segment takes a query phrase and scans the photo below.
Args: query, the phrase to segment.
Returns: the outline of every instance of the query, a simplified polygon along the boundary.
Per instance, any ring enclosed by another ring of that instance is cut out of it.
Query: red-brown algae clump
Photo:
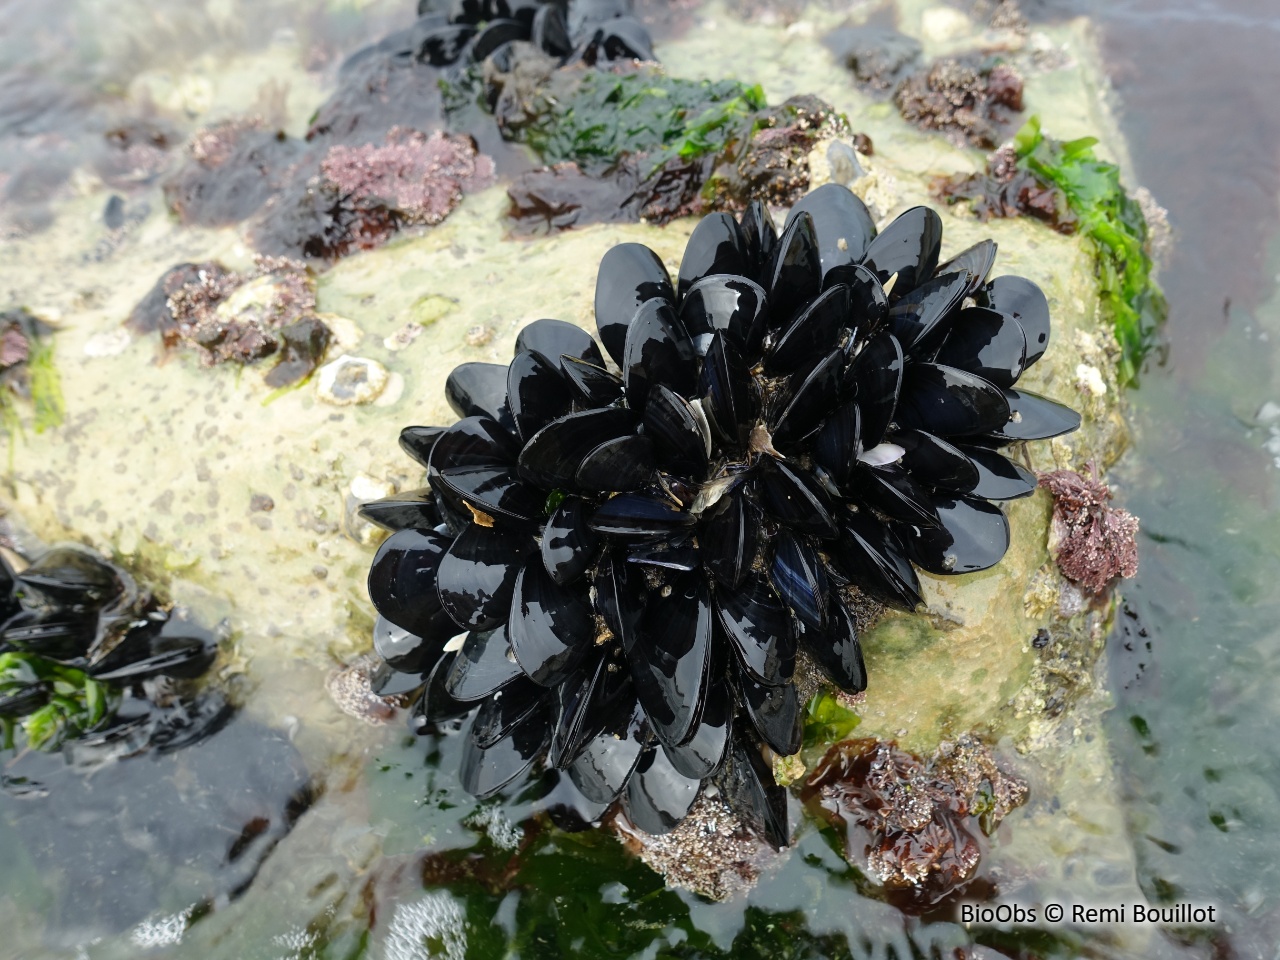
[[[1007,814],[1026,801],[1027,784],[1000,767],[986,747],[967,735],[952,743],[943,743],[928,762],[898,748],[895,742],[866,738],[844,741],[832,747],[806,782],[801,795],[812,812],[842,831],[846,858],[881,886],[908,894],[905,906],[926,907],[936,903],[974,878],[983,852],[970,817],[977,819],[981,833],[990,835]]]
[[[1139,520],[1125,510],[1108,506],[1111,490],[1097,478],[1096,466],[1092,466],[1094,475],[1091,479],[1068,469],[1039,475],[1039,485],[1050,491],[1054,501],[1049,547],[1063,575],[1095,595],[1103,594],[1118,578],[1134,578],[1138,569],[1137,536]]]
[[[980,62],[972,58],[940,58],[926,71],[919,72],[903,80],[895,90],[893,98],[903,118],[925,130],[937,130],[946,134],[958,144],[992,148],[999,142],[999,126],[1009,121],[1010,113],[1022,110],[1023,80],[1012,66],[1002,63]]]

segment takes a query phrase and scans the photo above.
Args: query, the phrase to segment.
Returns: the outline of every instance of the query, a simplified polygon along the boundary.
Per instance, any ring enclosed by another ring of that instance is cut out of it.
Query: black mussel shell
[[[448,629],[439,619],[443,609],[437,596],[435,586],[440,565],[452,542],[448,536],[429,530],[405,529],[392,534],[379,548],[372,563],[368,579],[369,596],[380,615],[411,634],[422,637],[438,636],[442,626]],[[446,639],[458,631],[449,629]]]
[[[846,187],[835,184],[826,184],[812,191],[795,204],[788,217],[788,228],[801,213],[806,213],[813,218],[814,229],[818,244],[822,285],[844,281],[846,271],[862,260],[865,252],[876,233],[874,222],[864,203]]]
[[[421,37],[416,57],[419,62],[435,67],[444,67],[456,62],[477,32],[474,26],[459,23],[442,25],[431,30]]]
[[[750,202],[741,217],[741,225],[749,263],[752,269],[746,274],[757,283],[763,285],[769,280],[769,272],[778,238],[777,231],[771,216],[763,202],[757,199]]]
[[[528,351],[534,351],[564,368],[563,359],[569,357],[603,369],[605,361],[595,341],[588,332],[574,324],[556,319],[538,319],[522,328],[517,335],[515,346],[515,355]]]
[[[606,407],[621,399],[624,392],[621,378],[599,366],[564,355],[561,359],[561,368],[566,377],[577,392],[579,400],[590,407]]]
[[[822,671],[832,682],[846,692],[854,693],[866,690],[867,676],[861,646],[853,616],[839,596],[832,596],[828,626],[824,631],[807,630],[804,635],[804,646]]]
[[[444,680],[444,689],[455,701],[468,703],[486,698],[524,674],[511,651],[505,625],[494,630],[468,633]]]
[[[973,496],[989,500],[1007,500],[1030,496],[1037,487],[1036,475],[1022,465],[1008,459],[996,451],[984,447],[960,446],[960,450],[966,455],[978,470],[978,483],[968,492]]]
[[[460,417],[482,416],[498,422],[506,429],[514,430],[514,423],[507,405],[507,366],[499,364],[474,362],[468,362],[455,367],[446,379],[445,394],[448,403]]]
[[[687,777],[679,772],[663,750],[655,745],[642,757],[629,781],[624,798],[624,810],[631,823],[648,834],[658,835],[669,833],[687,815],[699,793],[702,781]]]
[[[863,592],[884,603],[911,612],[922,603],[919,580],[907,557],[906,550],[893,530],[865,510],[847,512],[841,519],[842,536],[832,544],[833,561],[840,571]]]
[[[905,545],[912,560],[923,569],[931,573],[945,575],[976,572],[994,566],[1004,555],[1010,543],[1010,532],[1007,519],[999,507],[978,498],[961,497],[953,500],[938,500],[936,505],[940,523],[937,527],[919,530],[915,536],[906,538]]]
[[[647,606],[637,641],[626,645],[625,650],[637,696],[644,707],[652,729],[665,744],[680,745],[693,735],[703,711],[710,674],[713,617],[709,592],[704,578],[697,573],[678,575],[670,585],[670,594]]]
[[[465,702],[454,699],[448,691],[446,684],[459,654],[455,652],[447,652],[439,659],[428,675],[421,694],[413,706],[409,720],[409,728],[414,734],[422,735],[432,731],[437,723],[466,714],[476,706],[473,702]]]
[[[838,283],[828,288],[811,303],[804,307],[773,342],[766,357],[766,369],[773,375],[791,372],[805,365],[817,354],[823,354],[840,344],[842,332],[851,324],[851,311],[850,289],[846,284]]]
[[[500,517],[518,523],[536,523],[544,514],[545,498],[539,490],[523,482],[514,471],[505,467],[472,466],[448,468],[431,478],[446,499],[451,496],[490,518]]]
[[[534,682],[542,686],[554,686],[565,681],[593,647],[596,630],[591,612],[580,593],[558,585],[546,570],[539,555],[529,559],[517,577],[507,630],[513,653],[524,671]]]
[[[935,211],[927,207],[918,206],[909,209],[897,217],[868,245],[863,262],[883,284],[896,275],[892,291],[892,299],[899,299],[933,277],[939,259],[943,227],[941,219]]]
[[[401,447],[407,454],[424,468],[428,466],[430,456],[436,442],[445,432],[447,428],[432,426],[409,426],[402,430],[399,437],[399,443]]]
[[[1004,391],[1011,411],[1010,419],[1002,428],[994,432],[995,437],[1009,441],[1026,441],[1052,438],[1078,429],[1082,419],[1078,412],[1065,405],[1036,394],[1025,391],[1009,389]]]
[[[113,567],[84,550],[72,547],[56,547],[46,551],[16,578],[23,586],[49,601],[77,611],[97,610],[108,606],[122,595],[124,587],[119,575]]]
[[[735,810],[754,833],[763,837],[776,848],[784,848],[790,841],[786,790],[777,785],[759,746],[746,736],[735,737],[725,782],[725,794]]]
[[[827,285],[837,282],[846,284],[850,289],[850,326],[856,330],[855,339],[876,332],[887,319],[889,307],[888,296],[878,277],[864,265],[858,264],[835,272],[827,277]]]
[[[505,737],[537,710],[547,708],[546,691],[532,684],[518,681],[496,692],[482,703],[470,727],[469,736],[476,746],[487,749]]]
[[[963,273],[969,277],[969,282],[965,293],[966,297],[973,296],[984,283],[995,261],[997,253],[997,245],[995,241],[985,238],[944,263],[938,265],[935,272],[939,276],[951,273]]]
[[[713,335],[719,332],[730,339],[737,350],[746,357],[759,358],[767,331],[767,300],[765,292],[758,284],[742,276],[711,275],[703,278],[689,288],[682,301],[679,316],[699,355],[706,355]]]
[[[544,490],[576,489],[578,469],[589,454],[606,442],[631,435],[634,427],[634,415],[628,410],[620,408],[602,408],[573,413],[550,423],[531,438],[519,453],[517,463],[520,476]]]
[[[545,569],[556,583],[566,585],[581,578],[594,561],[602,540],[587,526],[591,507],[581,497],[566,496],[545,524],[541,545],[541,554]]]
[[[686,245],[678,276],[677,287],[678,296],[682,301],[693,284],[713,274],[746,276],[749,272],[745,237],[738,222],[728,213],[713,213],[702,218],[695,227]]]
[[[390,622],[380,615],[375,622],[373,633],[373,650],[389,665],[399,671],[411,673],[424,673],[430,670],[440,655],[444,644],[452,635],[443,636],[439,634],[430,641],[416,635]]]
[[[887,332],[882,332],[869,340],[852,362],[845,376],[843,393],[856,397],[861,414],[861,440],[864,448],[876,447],[882,440],[889,425],[893,420],[902,387],[905,367],[902,349],[896,337]]]
[[[957,273],[929,279],[892,304],[888,313],[889,328],[899,341],[906,357],[928,359],[941,343],[949,330],[953,312],[962,302],[967,285],[967,276]]]
[[[643,434],[652,441],[658,465],[668,472],[696,481],[701,480],[707,472],[710,449],[710,436],[704,433],[705,420],[698,416],[689,402],[661,383],[650,389],[642,421]]]
[[[799,441],[813,432],[835,404],[839,393],[844,356],[839,348],[825,355],[820,355],[790,377],[786,388],[776,400],[774,410],[769,417],[773,442],[776,446],[784,448]]]
[[[963,436],[996,433],[1008,423],[1011,413],[1005,393],[993,384],[971,373],[939,364],[914,363],[907,365],[895,420],[904,429],[921,429],[942,437]]]
[[[558,58],[567,56],[572,53],[573,47],[564,10],[556,4],[544,4],[539,7],[532,26],[532,42],[547,55]]]
[[[502,739],[485,748],[478,747],[470,736],[466,739],[462,755],[460,777],[464,789],[478,799],[483,800],[495,795],[529,770],[535,760],[545,747],[550,731],[546,708],[530,713]]]
[[[583,459],[575,476],[576,487],[586,491],[629,491],[648,485],[653,481],[657,465],[654,440],[649,436],[633,434],[604,442],[589,452]]]
[[[672,570],[685,572],[696,569],[699,564],[699,551],[691,536],[665,541],[646,541],[629,548],[627,552],[627,562],[647,565]]]
[[[528,40],[531,36],[530,25],[519,21],[510,19],[494,19],[489,21],[484,29],[476,36],[469,49],[469,56],[472,62],[479,64],[504,45],[512,42]]]
[[[745,495],[744,489],[740,487],[726,494],[703,515],[703,523],[699,533],[703,563],[716,579],[726,587],[735,588],[741,584],[753,566],[762,541],[762,514],[753,500]]]
[[[440,561],[437,576],[437,591],[441,604],[453,620],[465,629],[481,631],[495,628],[507,620],[516,579],[527,555],[538,548],[529,534],[470,524],[452,543]]]
[[[828,496],[809,473],[788,461],[762,456],[757,467],[756,487],[760,502],[768,513],[790,528],[803,533],[810,533],[823,538],[833,538],[839,533],[832,514],[833,506]]]
[[[798,695],[794,685],[789,683],[771,686],[758,683],[739,667],[737,678],[749,718],[762,739],[777,753],[787,756],[797,753],[801,747],[803,735],[803,719]]]
[[[950,332],[936,355],[936,362],[968,371],[1004,388],[1012,387],[1026,367],[1026,338],[1019,323],[1010,316],[985,308],[975,307],[961,310],[952,324]]]
[[[926,431],[914,430],[905,430],[895,433],[890,440],[904,449],[901,464],[914,480],[933,486],[960,492],[971,492],[979,481],[978,469],[966,454],[957,447]]]
[[[930,491],[922,485],[898,463],[872,464],[859,462],[852,486],[857,499],[896,521],[923,526],[936,526],[938,521]]]
[[[1002,276],[996,278],[977,291],[974,298],[979,305],[1013,317],[1023,327],[1027,344],[1026,367],[1030,366],[1040,358],[1048,347],[1050,339],[1050,315],[1047,300],[1041,289],[1032,281],[1016,276]]]
[[[651,739],[644,711],[638,702],[634,702],[631,710],[622,714],[620,719],[587,742],[569,767],[569,776],[577,788],[590,800],[597,803],[611,803],[622,793]]]
[[[423,687],[429,676],[429,672],[417,673],[408,673],[397,670],[385,662],[377,664],[371,672],[369,679],[370,690],[377,696],[385,698],[402,698],[415,696]]]
[[[861,450],[862,420],[860,409],[855,401],[847,401],[836,408],[823,424],[814,437],[812,445],[812,454],[815,463],[841,488],[849,481]]]
[[[691,739],[680,746],[661,745],[663,750],[677,771],[690,779],[701,780],[716,774],[724,761],[733,726],[732,720],[734,704],[729,684],[718,678],[721,672],[713,670],[713,680],[708,684],[707,698],[702,717]]]
[[[818,296],[821,290],[822,269],[813,218],[808,211],[801,211],[793,216],[778,242],[770,269],[770,281],[767,287],[770,330],[777,331],[801,309]]]
[[[560,769],[566,769],[582,751],[588,740],[602,732],[604,726],[597,720],[605,719],[604,712],[614,705],[598,701],[612,699],[619,691],[615,689],[605,692],[604,687],[608,684],[611,661],[596,650],[582,665],[555,688],[551,695],[554,701],[555,717],[547,759],[548,765]]]
[[[405,529],[427,530],[439,525],[442,519],[434,494],[430,488],[420,488],[362,504],[359,509],[359,516],[392,532]]]
[[[428,480],[434,483],[445,470],[472,467],[509,468],[514,462],[520,450],[515,438],[494,419],[483,415],[476,415],[463,418],[447,428],[434,444],[428,464]]]
[[[607,537],[628,540],[642,540],[669,537],[694,524],[697,520],[691,513],[681,510],[663,495],[638,490],[612,497],[596,510],[589,523],[590,530]]]
[[[756,422],[760,408],[759,388],[740,352],[724,332],[718,330],[712,337],[706,353],[700,376],[700,391],[703,410],[712,433],[728,446],[737,447],[742,443],[747,426]]]
[[[533,351],[519,352],[509,366],[507,384],[507,401],[514,419],[518,435],[527,440],[549,423],[572,412],[572,396],[570,386],[562,376],[555,361]]]
[[[682,396],[695,396],[698,374],[698,359],[693,346],[669,302],[662,299],[653,299],[640,306],[628,330],[621,365],[628,402],[633,410],[643,410],[650,390],[661,383]]]
[[[826,572],[816,551],[806,539],[783,529],[775,539],[775,550],[770,569],[770,579],[783,600],[799,620],[808,627],[819,629],[825,625],[829,587]]]
[[[740,664],[756,681],[768,685],[776,685],[790,681],[795,669],[796,641],[790,630],[790,614],[764,576],[751,576],[738,590],[717,590],[715,605],[718,620],[737,656]]]
[[[674,302],[674,291],[665,266],[652,250],[639,243],[623,243],[612,248],[603,256],[598,270],[595,297],[595,316],[600,342],[614,361],[624,368],[624,350],[628,330],[641,304],[655,297]]]

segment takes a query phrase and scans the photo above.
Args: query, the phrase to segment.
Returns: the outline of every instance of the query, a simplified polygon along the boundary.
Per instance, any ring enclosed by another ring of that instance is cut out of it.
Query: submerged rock
[[[323,401],[338,406],[344,406],[371,403],[381,395],[389,380],[389,373],[383,365],[373,360],[345,354],[320,369],[317,379],[317,396]]]
[[[1136,577],[1138,566],[1137,537],[1138,519],[1126,511],[1107,505],[1112,496],[1108,487],[1098,479],[1095,466],[1092,479],[1069,469],[1040,475],[1038,483],[1050,491],[1054,499],[1053,521],[1050,531],[1049,550],[1064,575],[1094,595],[1102,594],[1119,579]]]

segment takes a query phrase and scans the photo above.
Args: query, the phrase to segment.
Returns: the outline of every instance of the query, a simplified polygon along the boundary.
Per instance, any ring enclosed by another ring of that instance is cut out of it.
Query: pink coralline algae
[[[1138,519],[1125,510],[1108,506],[1111,495],[1110,489],[1097,478],[1096,466],[1092,466],[1093,477],[1089,478],[1069,469],[1040,475],[1038,482],[1050,492],[1054,500],[1053,520],[1050,532],[1050,548],[1062,574],[1095,595],[1103,593],[1118,577],[1130,578],[1136,575],[1138,568],[1137,540]]]
[[[331,148],[321,163],[322,174],[344,195],[357,202],[368,202],[393,209],[403,222],[432,225],[441,222],[461,199],[464,193],[483,188],[492,182],[494,171],[492,158],[478,153],[471,137],[435,132],[429,135],[396,127],[391,130],[384,145],[367,144],[359,147],[340,145]]]

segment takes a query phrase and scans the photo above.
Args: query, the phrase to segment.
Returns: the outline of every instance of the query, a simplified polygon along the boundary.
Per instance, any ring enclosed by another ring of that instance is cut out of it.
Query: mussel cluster
[[[1048,346],[1051,317],[1039,287],[1019,276],[988,278],[997,245],[984,240],[940,265],[941,220],[925,206],[905,211],[879,235],[865,205],[845,187],[827,184],[794,206],[779,236],[765,206],[754,202],[740,218],[714,213],[696,225],[674,284],[656,253],[635,242],[610,248],[600,265],[594,300],[599,343],[572,323],[541,319],[521,329],[511,364],[463,363],[448,376],[445,394],[461,419],[451,427],[407,427],[400,444],[426,468],[429,487],[365,505],[364,516],[393,531],[375,557],[368,585],[378,613],[374,647],[390,666],[426,685],[414,715],[419,728],[474,709],[460,774],[467,791],[484,798],[514,782],[542,756],[595,805],[620,801],[635,826],[659,834],[680,822],[710,777],[745,820],[778,846],[787,843],[785,800],[760,747],[791,755],[802,745],[802,709],[792,678],[802,655],[844,691],[861,691],[868,682],[857,632],[858,604],[881,603],[912,611],[922,599],[914,565],[935,574],[969,573],[996,564],[1009,545],[1009,523],[995,501],[1030,495],[1036,478],[998,449],[1073,430],[1080,417],[1064,405],[1013,387]]]
[[[226,703],[220,696],[196,702],[177,695],[168,683],[200,677],[214,661],[217,639],[215,634],[171,613],[140,588],[126,572],[85,549],[70,546],[50,548],[18,573],[0,554],[0,718],[9,734],[13,723],[22,723],[32,744],[48,748],[63,745],[81,760],[98,760],[152,746],[174,746],[204,734],[225,716]]]
[[[412,40],[417,61],[437,67],[478,63],[515,41],[531,42],[544,53],[566,63],[580,61],[589,64],[624,59],[653,60],[652,41],[646,28],[632,14],[629,0],[420,0],[418,7],[419,19],[413,26],[369,49],[375,50]]]

